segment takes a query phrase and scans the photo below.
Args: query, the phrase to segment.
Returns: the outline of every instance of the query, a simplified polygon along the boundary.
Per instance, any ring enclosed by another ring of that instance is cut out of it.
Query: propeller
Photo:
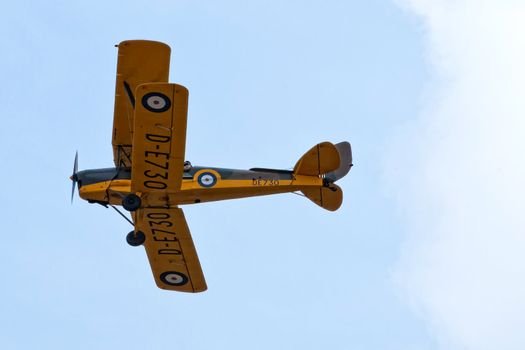
[[[74,195],[75,189],[75,187],[78,181],[77,173],[78,167],[78,150],[75,155],[73,171],[73,173],[70,178],[71,179],[73,183],[72,183],[71,202],[72,204]]]

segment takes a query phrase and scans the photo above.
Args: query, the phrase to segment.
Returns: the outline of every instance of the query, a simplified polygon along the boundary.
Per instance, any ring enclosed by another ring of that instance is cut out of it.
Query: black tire
[[[141,198],[134,194],[130,194],[126,196],[125,196],[122,201],[122,205],[126,210],[131,212],[135,211],[140,208],[141,204]]]
[[[145,241],[145,234],[141,231],[132,231],[127,234],[126,239],[127,243],[131,246],[135,246],[134,247],[142,245]]]

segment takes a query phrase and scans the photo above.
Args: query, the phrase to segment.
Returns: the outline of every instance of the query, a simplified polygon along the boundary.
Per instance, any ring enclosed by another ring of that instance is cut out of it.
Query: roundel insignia
[[[185,274],[178,272],[172,271],[163,272],[160,276],[161,281],[169,285],[176,286],[180,286],[184,285],[188,282],[188,278]]]
[[[164,112],[170,109],[171,105],[170,99],[165,95],[161,93],[157,92],[150,92],[152,93],[145,94],[142,99],[142,104],[148,111],[158,113]]]
[[[198,183],[203,187],[212,187],[216,184],[217,180],[217,178],[214,173],[208,172],[202,172],[198,177]]]

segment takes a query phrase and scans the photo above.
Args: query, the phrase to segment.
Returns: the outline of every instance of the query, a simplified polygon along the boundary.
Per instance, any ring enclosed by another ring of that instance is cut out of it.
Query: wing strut
[[[131,89],[130,85],[125,81],[124,82],[124,87],[130,101],[130,104],[131,102],[133,108],[135,108],[135,98]]]
[[[130,220],[119,210],[115,206],[111,205],[110,205],[113,209],[119,213],[123,218],[133,226],[134,226],[133,222]]]

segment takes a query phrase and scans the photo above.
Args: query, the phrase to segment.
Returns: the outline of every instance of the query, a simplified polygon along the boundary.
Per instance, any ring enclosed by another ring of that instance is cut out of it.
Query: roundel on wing
[[[171,105],[170,99],[165,95],[161,93],[157,92],[150,92],[152,93],[145,94],[142,99],[142,104],[148,111],[158,113],[164,112],[170,109]]]
[[[161,281],[169,285],[176,286],[180,286],[184,285],[189,281],[188,277],[184,274],[180,272],[172,271],[163,272],[160,276]]]
[[[203,187],[208,187],[206,188],[212,187],[217,183],[217,179],[216,175],[210,172],[202,172],[198,177],[198,183]]]

